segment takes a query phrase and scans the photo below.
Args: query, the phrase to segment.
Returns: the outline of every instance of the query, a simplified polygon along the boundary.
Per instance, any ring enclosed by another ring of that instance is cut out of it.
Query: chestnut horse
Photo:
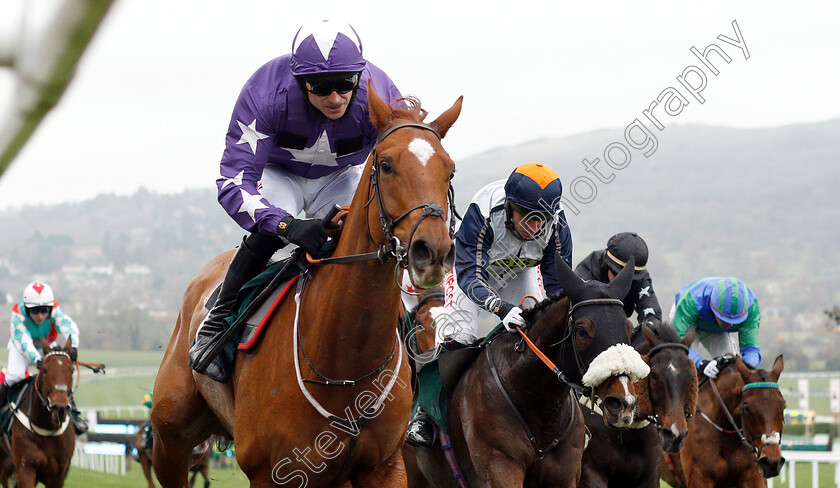
[[[634,380],[647,374],[647,367],[637,353],[628,345],[629,333],[620,298],[626,295],[632,279],[633,267],[632,260],[611,283],[583,282],[558,255],[555,260],[560,284],[568,295],[549,298],[523,314],[530,327],[527,334],[531,342],[547,356],[545,363],[558,364],[553,371],[530,349],[521,349],[516,345],[523,339],[513,334],[504,334],[492,340],[462,377],[452,393],[448,414],[449,437],[464,477],[470,486],[514,487],[533,486],[572,487],[577,485],[585,439],[585,428],[582,415],[570,388],[598,385],[612,374],[625,372],[634,374]],[[464,487],[455,480],[440,448],[405,447],[411,487]]]
[[[413,357],[431,350],[435,347],[435,316],[443,311],[445,294],[440,286],[421,291],[417,305],[409,313],[409,319],[412,329],[405,332],[405,340],[408,351]]]
[[[154,428],[154,468],[164,488],[182,488],[185,484],[190,449],[211,434],[230,434],[236,439],[236,460],[255,488],[294,483],[314,487],[338,486],[348,481],[354,486],[403,487],[406,482],[401,448],[410,414],[411,400],[408,365],[396,328],[401,311],[400,292],[397,279],[406,268],[415,286],[424,289],[439,285],[454,260],[453,228],[450,181],[456,168],[440,142],[460,113],[462,98],[430,124],[422,123],[426,113],[413,98],[407,107],[392,109],[368,86],[371,119],[380,134],[347,214],[335,255],[300,278],[307,286],[277,307],[257,349],[238,351],[232,382],[222,385],[192,371],[187,363],[187,350],[205,314],[204,303],[224,276],[232,251],[217,257],[201,269],[186,290],[177,324],[156,380],[151,418]]]
[[[199,472],[204,477],[204,488],[210,487],[209,470],[209,461],[211,453],[211,440],[207,440],[195,448],[191,456],[189,470],[191,474],[188,486],[192,488]],[[148,488],[156,488],[152,478],[152,450],[144,448],[145,432],[142,428],[137,431],[135,438],[135,447],[138,452],[137,457],[143,471],[148,484]]]
[[[583,410],[586,424],[593,436],[583,456],[582,474],[579,486],[588,488],[603,487],[622,487],[659,488],[659,463],[661,451],[678,452],[688,433],[688,420],[694,415],[698,396],[696,370],[693,362],[688,356],[688,347],[695,338],[694,330],[690,328],[682,342],[673,327],[658,323],[653,329],[644,324],[640,326],[649,353],[643,357],[650,367],[650,375],[636,382],[635,387],[639,400],[639,407],[635,415],[634,424],[625,429],[619,429],[605,425],[598,415],[587,409]]]
[[[781,354],[775,360],[771,372],[760,369],[752,370],[738,357],[720,372],[717,379],[705,381],[700,387],[696,416],[689,423],[690,433],[679,455],[664,455],[660,464],[661,478],[675,488],[702,488],[734,486],[752,488],[768,486],[765,478],[777,476],[784,465],[781,449],[781,433],[783,428],[785,401],[778,387],[777,381],[783,369],[783,358]]]
[[[74,449],[76,436],[72,423],[70,398],[72,393],[74,364],[70,355],[72,345],[69,338],[64,348],[57,346],[45,352],[37,375],[15,411],[15,418],[11,433],[11,443],[18,488],[34,488],[38,482],[42,483],[48,488],[62,488],[69,468]]]

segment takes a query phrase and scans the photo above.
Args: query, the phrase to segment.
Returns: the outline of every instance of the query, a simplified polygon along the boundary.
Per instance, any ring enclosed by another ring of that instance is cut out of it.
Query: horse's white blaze
[[[677,375],[679,371],[678,370],[678,369],[673,362],[669,362],[668,367],[669,370],[675,375]]]
[[[635,402],[635,397],[630,393],[629,388],[629,378],[623,375],[618,379],[622,385],[624,389],[625,399],[628,405],[633,405]]]
[[[680,434],[679,429],[678,429],[676,424],[672,424],[670,428],[670,430],[674,436],[675,438],[679,438]]]
[[[762,444],[769,445],[779,445],[781,437],[778,432],[772,432],[769,434],[762,434],[761,439]]]
[[[416,138],[408,145],[408,150],[417,157],[418,160],[425,166],[429,159],[434,155],[435,151],[429,142],[424,139]]]

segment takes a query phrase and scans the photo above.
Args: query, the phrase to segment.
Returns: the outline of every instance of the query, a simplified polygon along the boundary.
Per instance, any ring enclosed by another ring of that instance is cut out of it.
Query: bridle
[[[624,305],[622,301],[617,299],[603,298],[595,299],[583,300],[572,305],[569,311],[566,327],[563,338],[549,347],[549,349],[567,342],[573,337],[574,328],[573,326],[575,321],[573,315],[575,311],[585,306],[606,305],[619,306],[623,310]],[[585,396],[591,396],[592,392],[592,388],[580,384],[568,378],[564,371],[566,367],[564,364],[563,370],[559,369],[555,372],[559,380],[567,384],[579,393]],[[574,356],[578,377],[582,377],[586,368],[586,366],[582,358],[576,342],[572,340],[571,345]]]
[[[683,344],[671,342],[665,342],[652,347],[647,354],[649,360],[658,352],[668,348],[683,350],[688,356],[689,348]],[[655,425],[657,429],[662,430],[663,428],[659,419],[659,415],[654,412],[652,412],[644,418],[646,420]],[[684,418],[689,419],[693,417],[694,414],[686,413]]]
[[[703,412],[698,407],[698,411],[703,418],[720,432],[730,434],[737,434],[741,443],[756,455],[754,460],[756,463],[760,459],[762,451],[766,445],[779,445],[781,441],[781,435],[778,431],[770,434],[751,435],[748,428],[744,406],[743,392],[752,389],[770,388],[779,389],[778,383],[765,381],[748,383],[743,386],[741,393],[741,398],[739,404],[740,418],[742,427],[738,426],[728,409],[721,396],[714,380],[709,380],[714,393],[720,404],[727,419],[734,430],[726,430],[718,425]],[[762,446],[758,449],[751,441],[759,438]]]
[[[54,392],[67,392],[69,398],[73,392],[72,388],[64,384],[59,384],[52,387],[44,394],[42,394],[39,385],[43,375],[42,372],[46,359],[52,356],[56,356],[58,355],[66,357],[73,364],[70,354],[62,350],[48,352],[44,355],[36,380],[34,388],[39,400],[49,413],[53,413],[55,406],[52,402],[50,395]]]
[[[418,128],[432,132],[440,140],[440,136],[436,130],[426,125],[417,123],[403,123],[391,127],[378,138],[373,148],[370,175],[369,197],[363,207],[367,210],[375,197],[377,201],[379,221],[386,242],[379,245],[379,251],[346,256],[323,258],[317,261],[322,264],[345,264],[376,259],[384,261],[393,257],[402,268],[408,267],[407,249],[409,249],[415,233],[422,221],[429,217],[438,218],[445,222],[445,213],[438,203],[428,202],[413,206],[395,218],[391,217],[385,206],[382,194],[380,168],[377,151],[377,147],[392,133],[402,128]],[[414,225],[409,235],[408,243],[404,245],[394,233],[396,226],[413,212],[422,208],[423,213]],[[449,230],[450,238],[454,238],[456,218],[460,218],[455,208],[455,198],[454,189],[450,181],[447,196],[450,209]],[[367,219],[366,213],[367,230],[370,241],[377,243],[370,232],[370,223]]]
[[[404,346],[397,333],[394,346],[387,359],[374,369],[354,379],[336,379],[330,378],[319,372],[304,350],[300,335],[300,302],[305,284],[311,275],[307,272],[302,274],[299,280],[295,297],[296,308],[293,329],[293,333],[295,337],[293,353],[296,377],[300,391],[315,410],[333,425],[341,425],[343,431],[350,433],[349,450],[341,472],[331,486],[336,486],[347,473],[362,427],[367,419],[374,418],[386,399],[394,397],[390,393],[398,378],[398,374],[391,374],[389,380],[373,404],[368,406],[364,413],[355,419],[351,418],[349,407],[345,409],[347,419],[328,411],[306,388],[305,383],[313,383],[325,386],[353,387],[362,381],[375,375],[382,373],[396,355],[397,361],[393,371],[399,372],[403,359]],[[413,127],[431,131],[440,139],[438,132],[426,125],[415,123],[403,123],[390,128],[379,137],[373,148],[370,177],[369,197],[364,206],[367,211],[373,199],[377,199],[380,226],[387,242],[380,245],[378,251],[346,256],[323,258],[314,262],[321,264],[344,264],[372,260],[383,262],[394,257],[399,265],[395,269],[395,279],[401,268],[407,268],[408,264],[407,252],[417,229],[425,218],[434,217],[445,221],[444,212],[440,205],[434,202],[428,202],[411,207],[396,218],[392,218],[385,207],[380,182],[380,167],[376,148],[385,138],[395,131],[402,128]],[[422,208],[423,214],[414,225],[409,235],[408,243],[405,247],[394,234],[395,227],[412,212]],[[454,238],[454,230],[456,214],[454,206],[454,190],[450,181],[447,197],[451,211],[449,230],[450,238]],[[310,368],[320,379],[316,380],[303,379],[300,368],[299,351]],[[365,211],[368,239],[377,244],[370,231],[369,212]]]

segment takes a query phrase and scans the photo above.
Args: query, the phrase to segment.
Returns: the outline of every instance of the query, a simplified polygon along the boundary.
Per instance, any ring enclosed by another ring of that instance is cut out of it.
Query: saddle
[[[250,349],[256,345],[277,307],[292,288],[303,268],[298,259],[298,255],[294,254],[289,258],[269,264],[264,271],[243,286],[239,291],[230,316],[226,320],[226,330],[236,329],[224,347],[223,353],[227,361],[232,364],[234,360],[237,349]],[[207,311],[211,310],[217,299],[221,288],[220,284],[210,296],[205,304]]]
[[[8,438],[11,433],[11,428],[13,424],[14,412],[18,407],[30,387],[34,382],[36,376],[30,376],[12,385],[8,394],[8,402],[0,411],[0,434],[4,439],[0,444],[5,451],[8,444]]]
[[[437,358],[432,359],[424,365],[417,374],[419,387],[417,399],[413,407],[413,414],[421,406],[442,432],[448,435],[448,407],[450,398],[466,370],[470,368],[481,353],[495,338],[507,332],[501,323],[485,337],[463,348],[455,350],[448,350],[442,347]]]

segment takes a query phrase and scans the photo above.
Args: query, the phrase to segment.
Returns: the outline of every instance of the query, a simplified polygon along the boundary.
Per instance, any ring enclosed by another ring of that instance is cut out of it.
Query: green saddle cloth
[[[449,384],[452,390],[461,376],[471,365],[485,347],[496,337],[505,333],[503,325],[499,323],[486,337],[475,342],[472,347],[476,352],[472,353],[472,357],[453,367],[448,365],[444,366],[444,370],[448,370],[443,376],[455,374],[456,378],[442,378],[440,360],[445,362],[449,359],[447,355],[469,354],[467,349],[462,349],[451,352],[446,352],[425,364],[417,374],[418,386],[418,394],[412,408],[412,417],[416,414],[418,407],[422,407],[427,414],[435,423],[440,430],[448,434],[448,411],[451,392],[444,388],[444,383]]]

